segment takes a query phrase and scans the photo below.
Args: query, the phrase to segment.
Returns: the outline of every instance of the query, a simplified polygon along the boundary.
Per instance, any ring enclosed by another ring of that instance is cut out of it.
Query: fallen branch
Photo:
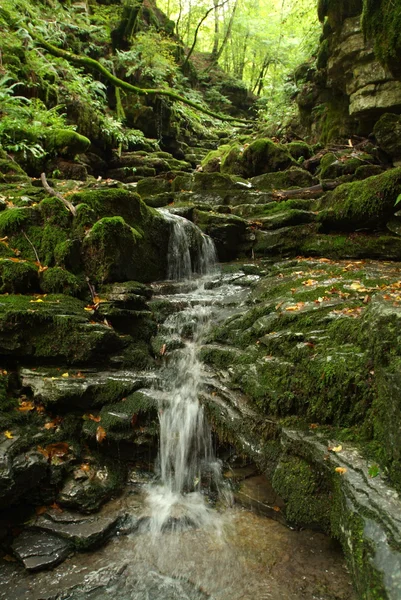
[[[289,199],[309,199],[318,198],[323,192],[333,190],[339,186],[344,182],[336,181],[329,181],[322,184],[315,185],[307,188],[301,188],[289,190],[282,190],[278,191],[276,190],[272,192],[273,197],[278,201]]]
[[[36,249],[34,245],[23,229],[22,231],[23,235],[31,246],[34,252],[39,268],[42,269],[42,265]]]
[[[100,73],[114,86],[142,96],[166,96],[175,101],[178,101],[214,118],[224,121],[241,123],[246,125],[255,123],[253,121],[226,116],[219,114],[207,109],[192,101],[181,96],[169,88],[163,89],[145,89],[137,87],[115,76],[106,68],[96,60],[86,56],[79,56],[52,45],[31,30],[30,32],[36,43],[44,48],[52,55],[66,60],[69,62],[94,69]]]
[[[45,173],[41,173],[41,181],[44,188],[47,192],[48,194],[57,198],[62,201],[64,205],[72,214],[74,217],[76,214],[76,209],[73,204],[63,197],[60,193],[55,190],[48,184]]]

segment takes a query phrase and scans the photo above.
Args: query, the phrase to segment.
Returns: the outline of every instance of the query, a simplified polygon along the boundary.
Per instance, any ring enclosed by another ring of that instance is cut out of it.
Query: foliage
[[[117,51],[117,68],[123,68],[127,77],[133,76],[137,82],[158,87],[174,87],[181,76],[174,57],[174,53],[176,49],[176,45],[173,41],[154,29],[151,29],[145,32],[140,32],[135,36],[135,41],[130,50],[126,51]]]

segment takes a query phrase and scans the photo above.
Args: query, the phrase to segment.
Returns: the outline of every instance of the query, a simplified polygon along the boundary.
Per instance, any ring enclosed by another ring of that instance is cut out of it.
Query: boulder
[[[386,113],[377,121],[374,127],[374,134],[381,149],[384,150],[396,166],[401,166],[401,116],[393,113]]]

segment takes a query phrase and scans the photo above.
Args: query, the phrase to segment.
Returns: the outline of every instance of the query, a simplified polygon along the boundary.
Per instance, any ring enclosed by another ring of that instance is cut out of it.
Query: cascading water
[[[201,492],[212,487],[218,492],[222,491],[220,465],[213,453],[211,434],[198,398],[201,389],[202,365],[198,357],[199,346],[209,327],[212,308],[212,303],[205,301],[205,283],[216,270],[216,255],[213,241],[188,220],[163,210],[163,214],[171,223],[171,230],[168,255],[168,278],[177,281],[187,280],[197,272],[200,276],[195,282],[188,307],[168,318],[163,327],[168,336],[181,340],[182,347],[176,351],[164,370],[163,385],[163,396],[159,412],[160,428],[160,444],[158,462],[160,482],[149,489],[148,504],[151,510],[151,530],[157,534],[167,525],[171,526],[175,523],[190,523],[198,526],[210,521],[211,513]]]

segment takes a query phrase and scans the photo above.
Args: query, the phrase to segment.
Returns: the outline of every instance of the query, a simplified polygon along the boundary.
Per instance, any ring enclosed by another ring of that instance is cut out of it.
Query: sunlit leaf
[[[7,430],[7,431],[4,432],[4,436],[8,439],[13,439],[14,437],[14,436],[11,432]]]
[[[343,467],[336,467],[335,470],[335,472],[340,473],[338,474],[343,475],[347,472],[347,468]]]
[[[100,425],[97,429],[96,434],[96,439],[98,443],[101,443],[106,437],[106,430],[101,426]]]

